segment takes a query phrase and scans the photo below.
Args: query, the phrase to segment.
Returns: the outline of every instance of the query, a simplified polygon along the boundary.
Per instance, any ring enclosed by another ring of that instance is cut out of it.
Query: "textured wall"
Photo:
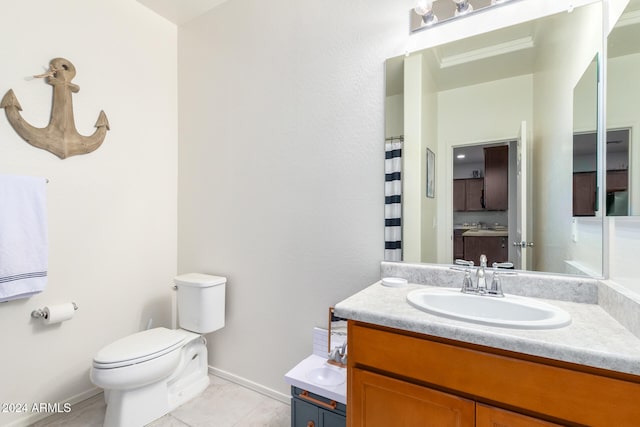
[[[62,0],[57,2],[27,1],[4,3],[2,9],[2,37],[0,43],[3,65],[0,71],[0,95],[13,88],[22,106],[24,117],[35,126],[46,126],[50,117],[52,89],[41,80],[26,80],[26,76],[42,73],[51,59],[60,56],[69,59],[78,70],[74,81],[81,89],[73,98],[76,126],[81,134],[91,134],[101,108],[106,112],[111,128],[102,146],[93,153],[61,160],[48,152],[30,146],[16,134],[0,110],[0,173],[48,177],[49,283],[44,293],[29,299],[0,304],[0,330],[2,334],[0,357],[0,402],[10,403],[66,402],[71,397],[84,398],[95,389],[88,379],[93,356],[105,344],[143,328],[151,316],[158,324],[169,323],[170,282],[176,271],[177,129],[176,53],[177,32],[174,26],[132,0],[116,0],[105,2]],[[81,307],[72,321],[48,327],[29,317],[32,310],[67,301],[74,301]],[[32,414],[0,413],[0,425],[27,421]]]
[[[328,307],[378,279],[383,250],[384,60],[394,54],[407,37],[406,5],[386,1],[322,2],[276,1],[266,7],[257,1],[233,0],[179,29],[180,163],[179,192],[179,270],[228,275],[227,327],[210,335],[210,365],[287,394],[288,390],[282,375],[310,353],[312,326],[326,326]]]

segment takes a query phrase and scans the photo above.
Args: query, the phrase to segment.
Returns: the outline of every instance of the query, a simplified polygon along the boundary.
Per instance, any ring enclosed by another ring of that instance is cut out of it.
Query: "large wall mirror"
[[[602,4],[598,2],[577,8],[570,13],[564,12],[388,60],[386,64],[386,98],[385,133],[387,150],[402,150],[402,199],[401,222],[388,217],[387,224],[401,225],[401,245],[391,241],[388,247],[402,247],[401,259],[408,262],[451,263],[457,258],[476,260],[479,253],[491,254],[490,261],[511,261],[520,269],[601,277],[603,273],[602,264],[603,213],[601,209],[588,217],[573,216],[573,141],[575,132],[574,109],[597,112],[597,74],[590,74],[598,65],[596,59],[602,43]],[[590,105],[575,106],[574,101],[582,103],[585,99],[574,97],[574,90],[581,85],[591,85]],[[583,126],[585,132],[597,131],[595,121]],[[435,159],[433,166],[428,166],[429,152]],[[434,184],[435,191],[427,192],[427,184]],[[588,83],[582,78],[585,74],[594,77]]]

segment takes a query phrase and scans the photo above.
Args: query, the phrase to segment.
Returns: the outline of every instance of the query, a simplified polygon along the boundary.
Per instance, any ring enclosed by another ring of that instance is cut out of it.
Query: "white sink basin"
[[[432,314],[479,324],[518,329],[551,329],[563,327],[571,323],[571,317],[566,311],[546,303],[530,298],[508,295],[503,298],[460,293],[460,289],[444,288],[429,288],[411,291],[407,296],[408,302],[415,307]]]
[[[338,370],[339,368],[334,369],[328,366],[317,368],[310,370],[307,374],[307,379],[312,382],[318,385],[327,386],[336,386],[341,384],[345,382],[345,376],[344,369]]]

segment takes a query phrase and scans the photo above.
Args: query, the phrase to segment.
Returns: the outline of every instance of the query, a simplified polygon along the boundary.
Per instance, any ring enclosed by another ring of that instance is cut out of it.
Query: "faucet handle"
[[[467,266],[469,267],[473,267],[474,266],[474,262],[461,259],[456,259],[454,264]]]
[[[481,254],[480,259],[480,267],[487,267],[487,258],[485,254]]]
[[[462,293],[467,293],[471,291],[473,291],[473,283],[471,278],[470,271],[467,269],[465,273],[461,290]]]
[[[514,264],[510,262],[505,262],[497,263],[499,262],[495,262],[491,265],[494,269],[499,268],[510,269],[514,267]]]
[[[502,287],[500,277],[500,273],[496,272],[494,272],[491,284],[487,290],[487,294],[492,295],[490,296],[504,297],[504,295],[502,291]]]

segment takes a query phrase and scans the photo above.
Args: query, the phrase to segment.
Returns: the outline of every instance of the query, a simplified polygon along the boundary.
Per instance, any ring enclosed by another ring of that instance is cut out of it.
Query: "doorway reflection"
[[[453,222],[454,226],[453,239],[453,259],[464,259],[479,264],[481,254],[486,254],[489,264],[496,262],[506,262],[512,260],[509,244],[510,216],[514,209],[513,205],[516,199],[514,180],[515,166],[515,156],[511,155],[514,150],[515,140],[453,147]]]

